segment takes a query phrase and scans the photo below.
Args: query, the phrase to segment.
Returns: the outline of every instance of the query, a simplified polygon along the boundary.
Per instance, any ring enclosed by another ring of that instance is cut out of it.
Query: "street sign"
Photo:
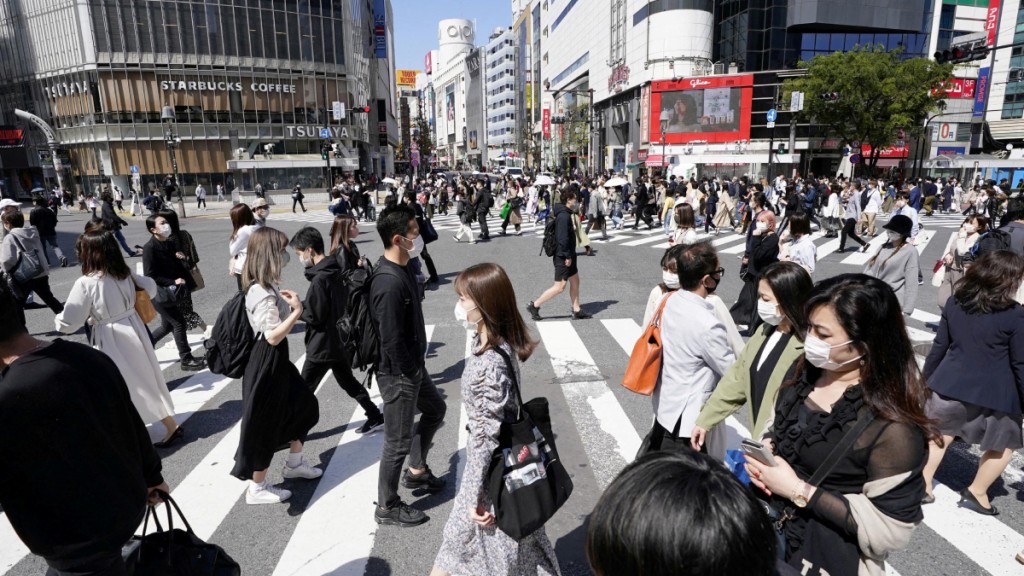
[[[132,165],[131,164],[130,169],[131,174],[138,174],[139,172],[138,166],[136,165]]]
[[[333,119],[337,121],[344,120],[345,118],[345,109],[343,103],[339,101],[332,102]]]
[[[320,138],[325,139],[330,139],[331,135],[331,132],[329,128],[324,128],[320,129],[319,134]]]
[[[770,121],[768,122],[767,123],[767,128],[773,128],[775,127],[775,123],[774,121]]]
[[[856,164],[860,163],[861,159],[861,155],[859,154],[854,154],[850,156],[850,160],[851,164]]]
[[[851,144],[851,148],[855,149],[859,149],[863,146],[859,140],[854,140]]]
[[[767,113],[767,121],[771,123],[775,122],[777,118],[777,110],[773,108],[774,109],[770,109]]]
[[[791,93],[790,112],[798,112],[803,110],[804,98],[803,92],[796,91]]]

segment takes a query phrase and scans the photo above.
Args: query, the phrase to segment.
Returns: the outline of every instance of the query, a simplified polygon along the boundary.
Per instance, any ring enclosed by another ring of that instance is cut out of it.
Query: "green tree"
[[[430,159],[433,154],[434,148],[431,132],[431,127],[427,119],[422,116],[416,119],[415,129],[415,133],[412,138],[417,144],[420,156],[421,165],[426,167],[429,171],[429,163]]]
[[[929,113],[937,108],[944,94],[931,91],[952,77],[953,64],[942,65],[926,58],[901,58],[900,51],[886,51],[881,45],[856,46],[852,51],[815,56],[812,60],[800,62],[799,67],[807,70],[807,75],[785,81],[782,88],[784,104],[790,102],[792,92],[799,91],[805,94],[803,111],[795,114],[797,122],[810,122],[824,127],[828,136],[838,138],[842,146],[858,141],[872,145],[872,154],[864,162],[872,171],[876,166],[882,149],[895,143],[901,130],[907,139],[915,138],[923,132],[923,124]],[[838,93],[838,99],[828,100],[820,96],[827,93]]]

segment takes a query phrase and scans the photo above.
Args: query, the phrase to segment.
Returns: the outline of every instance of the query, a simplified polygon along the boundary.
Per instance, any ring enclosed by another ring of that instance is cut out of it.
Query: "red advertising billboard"
[[[544,138],[551,138],[551,112],[550,108],[544,108],[542,114],[542,133]]]
[[[906,146],[897,146],[893,145],[880,149],[879,158],[894,159],[907,158],[909,155],[909,148]],[[871,157],[874,149],[868,144],[862,144],[861,154],[866,159]]]
[[[987,37],[986,46],[994,46],[996,39],[1001,0],[989,0],[986,15],[985,30],[987,33]]]
[[[664,142],[670,144],[682,144],[694,141],[723,142],[749,139],[753,85],[753,74],[690,78],[668,81],[656,81],[651,84],[650,142]]]
[[[954,78],[945,83],[942,88],[933,89],[932,93],[937,96],[940,90],[944,93],[941,97],[954,99],[961,98],[975,98],[976,79]]]
[[[428,51],[424,58],[424,70],[427,75],[432,74],[432,51]]]

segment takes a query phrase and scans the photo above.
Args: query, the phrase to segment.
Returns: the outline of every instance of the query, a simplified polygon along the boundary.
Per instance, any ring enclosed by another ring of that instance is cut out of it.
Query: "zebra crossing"
[[[321,403],[321,421],[307,443],[307,458],[325,470],[321,479],[303,482],[289,503],[275,506],[245,506],[245,483],[229,475],[240,432],[240,382],[203,371],[187,376],[171,392],[177,411],[176,419],[195,435],[187,435],[188,442],[162,454],[167,478],[176,498],[199,537],[221,545],[242,564],[243,574],[303,575],[424,574],[429,570],[462,473],[467,437],[459,383],[463,360],[470,354],[470,335],[452,319],[427,325],[427,367],[448,401],[447,423],[438,434],[429,459],[440,475],[447,469],[440,464],[449,461],[447,490],[439,497],[427,497],[411,503],[424,506],[433,519],[423,527],[407,530],[377,526],[372,517],[383,434],[356,435],[364,417],[358,406],[325,378],[316,391]],[[549,535],[555,544],[577,530],[603,490],[635,454],[652,421],[650,399],[633,394],[619,385],[629,353],[642,328],[635,318],[604,318],[589,322],[545,320],[531,327],[541,345],[521,370],[525,397],[547,396],[552,403],[553,426],[564,458],[577,486],[571,502],[550,525]],[[996,502],[1006,513],[998,517],[983,517],[957,507],[957,490],[937,482],[935,504],[924,507],[925,518],[909,550],[889,558],[889,574],[920,572],[919,544],[949,549],[941,568],[930,573],[1011,574],[1019,570],[1012,555],[1024,546],[1023,510],[1012,498],[996,496]],[[21,544],[4,514],[0,513],[0,575],[25,576],[43,573],[44,565]],[[587,574],[582,549],[559,548],[564,574]],[[1001,481],[1011,494],[1024,488],[1023,458],[1019,453]],[[740,415],[725,422],[729,447],[735,447],[748,433]],[[288,336],[294,361],[300,370],[303,362],[301,333]],[[172,342],[157,349],[158,358],[167,366],[177,357]],[[977,455],[961,445],[950,453],[976,463]],[[912,317],[919,322],[937,322],[936,315],[917,309]],[[202,335],[190,335],[190,346],[200,347]],[[254,524],[262,527],[252,536],[241,529]],[[272,482],[281,463],[276,460],[270,471]],[[150,433],[155,440],[163,431],[159,425]],[[380,403],[377,386],[370,393]]]

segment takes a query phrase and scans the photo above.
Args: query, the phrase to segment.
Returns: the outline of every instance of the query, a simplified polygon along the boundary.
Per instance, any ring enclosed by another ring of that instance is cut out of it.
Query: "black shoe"
[[[361,427],[357,429],[357,434],[365,434],[369,433],[373,431],[384,424],[384,418],[382,414],[375,417],[369,418],[366,421]]]
[[[987,508],[981,505],[974,495],[966,488],[960,492],[961,498],[958,504],[962,507],[982,515],[993,516],[1000,514],[998,510],[994,505]]]
[[[61,257],[60,260],[60,266],[63,267],[67,267],[68,265],[68,261],[67,257]]]
[[[593,316],[581,310],[573,311],[573,318],[581,320],[584,319],[589,319]]]
[[[921,503],[923,505],[931,504],[935,502],[935,496],[933,495],[927,495],[927,494],[922,498]]]
[[[417,475],[412,473],[407,469],[403,475],[402,485],[407,488],[412,489],[423,489],[430,493],[437,493],[445,489],[446,481],[433,475],[428,467],[423,473]]]
[[[401,527],[413,527],[423,524],[429,520],[429,517],[421,511],[415,509],[400,501],[397,505],[389,509],[385,509],[378,506],[375,508],[374,516],[377,523],[383,525],[395,525]]]
[[[540,315],[540,308],[534,305],[532,301],[528,303],[527,310],[530,314],[532,319],[535,321],[539,321],[543,319]]]
[[[159,448],[167,448],[171,446],[180,440],[184,438],[184,431],[183,427],[179,425],[171,435],[167,439],[154,443],[154,447]]]
[[[205,357],[197,358],[189,354],[181,359],[180,365],[182,370],[189,371],[198,371],[204,369],[206,366],[206,362]]]

